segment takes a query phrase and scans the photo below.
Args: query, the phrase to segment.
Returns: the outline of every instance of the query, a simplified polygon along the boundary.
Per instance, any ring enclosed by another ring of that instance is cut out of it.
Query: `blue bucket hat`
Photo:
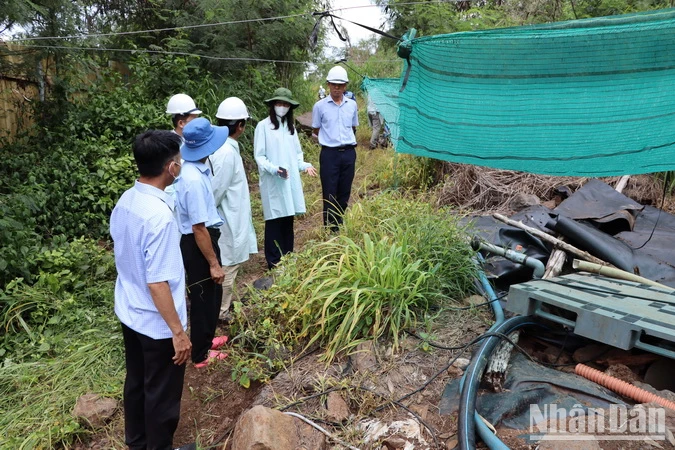
[[[183,130],[184,145],[181,148],[181,156],[185,161],[196,162],[212,154],[224,144],[228,136],[229,132],[228,127],[213,126],[207,118],[195,118],[186,125]]]

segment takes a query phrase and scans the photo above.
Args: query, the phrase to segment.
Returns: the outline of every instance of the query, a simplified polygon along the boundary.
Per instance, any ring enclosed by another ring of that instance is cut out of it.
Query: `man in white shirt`
[[[349,80],[346,70],[340,66],[336,66],[329,70],[326,80],[329,87],[329,96],[315,103],[312,113],[312,122],[313,134],[317,136],[318,141],[321,146],[320,161],[320,176],[322,187],[324,225],[329,228],[336,233],[343,221],[343,215],[347,208],[355,172],[356,154],[356,128],[358,124],[357,102],[345,96],[346,87]]]
[[[163,191],[180,173],[180,137],[168,131],[149,131],[136,138],[133,148],[134,156],[140,175],[134,186],[124,193],[112,212],[110,226],[118,275],[115,288],[115,312],[122,324],[127,370],[124,388],[125,441],[130,449],[171,449],[173,436],[179,420],[181,396],[186,362],[190,356],[192,345],[186,333],[187,317],[185,299],[185,276],[180,249],[180,234],[173,215],[173,199]]]

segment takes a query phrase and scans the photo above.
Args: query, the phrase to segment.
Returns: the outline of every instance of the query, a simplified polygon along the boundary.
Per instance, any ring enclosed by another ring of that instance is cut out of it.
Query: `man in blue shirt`
[[[343,220],[342,216],[348,205],[355,170],[356,154],[355,148],[356,144],[355,132],[358,125],[358,114],[356,102],[344,96],[348,80],[346,69],[340,66],[335,66],[329,72],[327,78],[330,95],[316,103],[313,108],[312,117],[312,125],[313,131],[321,146],[320,161],[320,177],[322,185],[324,225],[330,227],[332,231],[338,231],[339,227]]]
[[[115,312],[122,324],[127,372],[124,387],[125,441],[130,449],[171,449],[173,436],[178,423],[185,368],[192,346],[185,332],[187,321],[185,298],[185,277],[179,245],[180,235],[173,215],[174,201],[164,190],[180,173],[180,137],[168,131],[149,131],[136,138],[133,148],[134,156],[140,175],[134,186],[124,193],[112,212],[110,226],[118,275],[115,288]]]
[[[181,155],[184,161],[180,176],[174,184],[178,224],[179,230],[182,235],[180,245],[187,277],[187,287],[190,304],[190,323],[192,347],[192,360],[197,368],[204,368],[212,361],[225,358],[227,354],[216,351],[227,341],[225,337],[214,338],[222,301],[222,285],[225,275],[221,263],[218,241],[223,220],[217,211],[210,176],[211,171],[206,162],[207,158],[224,144],[228,136],[228,129],[224,127],[215,127],[205,118],[198,118],[189,122],[183,130],[184,144],[181,148]]]

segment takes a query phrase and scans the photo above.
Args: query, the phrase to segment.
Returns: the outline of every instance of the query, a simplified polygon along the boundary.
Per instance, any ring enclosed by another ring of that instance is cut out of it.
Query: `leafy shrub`
[[[30,278],[35,265],[32,256],[41,249],[42,241],[41,236],[34,231],[35,223],[35,216],[37,212],[36,197],[20,193],[0,195],[0,287],[16,277]]]
[[[50,249],[44,251],[36,256],[36,269],[39,273],[37,284],[46,287],[52,292],[79,292],[88,284],[97,281],[111,281],[115,279],[116,272],[114,258],[110,251],[100,246],[97,242],[85,238],[81,238],[68,242],[62,239],[55,239],[53,243],[57,244]]]
[[[434,159],[406,154],[402,154],[396,153],[393,158],[379,160],[379,167],[374,172],[371,181],[374,184],[384,189],[391,188],[408,190],[412,189],[425,191],[435,185],[438,181],[439,168],[442,166],[442,162]]]

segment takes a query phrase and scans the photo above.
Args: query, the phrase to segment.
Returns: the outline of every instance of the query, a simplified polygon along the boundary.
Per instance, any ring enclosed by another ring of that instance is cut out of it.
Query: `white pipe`
[[[662,284],[617,268],[614,268],[593,263],[576,259],[573,259],[573,268],[579,270],[599,274],[613,278],[627,280],[658,287],[673,291],[671,287]]]

